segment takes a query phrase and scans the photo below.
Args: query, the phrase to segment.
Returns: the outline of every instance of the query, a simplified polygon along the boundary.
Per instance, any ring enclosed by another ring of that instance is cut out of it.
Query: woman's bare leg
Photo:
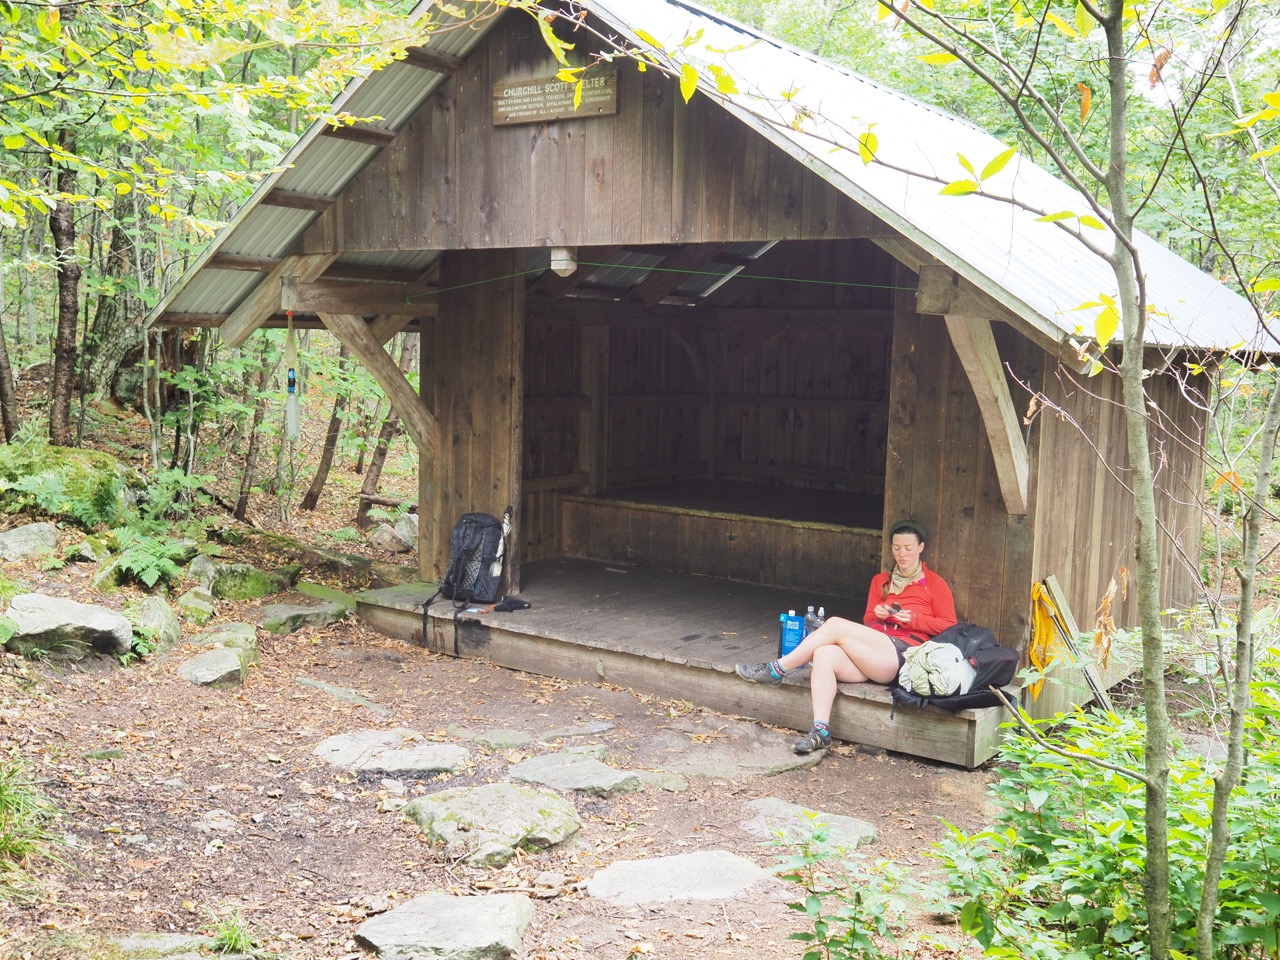
[[[869,680],[880,683],[890,683],[898,674],[898,654],[890,638],[883,633],[852,621],[833,617],[803,640],[796,648],[777,661],[784,670],[790,671],[815,661],[815,654],[824,647],[834,645],[842,651],[856,675],[838,678],[845,682],[861,682]]]

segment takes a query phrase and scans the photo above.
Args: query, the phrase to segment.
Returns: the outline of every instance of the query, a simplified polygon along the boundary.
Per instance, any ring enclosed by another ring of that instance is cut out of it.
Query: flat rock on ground
[[[344,618],[349,610],[343,603],[323,601],[319,603],[282,603],[265,605],[259,608],[257,615],[259,625],[269,632],[279,634],[289,633],[307,626],[326,626]]]
[[[678,901],[723,900],[735,898],[758,886],[780,886],[780,882],[769,872],[747,859],[723,850],[710,850],[653,859],[616,862],[595,874],[587,884],[590,895],[620,906]]]
[[[631,793],[641,790],[645,784],[643,778],[635,772],[613,769],[585,751],[568,750],[530,758],[513,766],[508,775],[514,780],[547,786],[554,789],[579,791],[593,796],[608,797],[623,793]]]
[[[375,949],[383,960],[480,960],[485,957],[499,960],[519,954],[523,934],[534,915],[534,906],[527,897],[511,894],[476,897],[457,897],[444,894],[429,894],[414,899],[400,907],[366,921],[356,931],[357,938]]]
[[[449,789],[414,800],[403,809],[404,815],[417,823],[428,841],[443,846],[449,859],[464,859],[472,865],[500,866],[508,862],[518,849],[546,849],[568,838],[580,828],[581,821],[573,804],[554,793],[505,783]]]
[[[825,829],[829,844],[838,849],[852,851],[862,844],[873,842],[877,836],[874,826],[863,820],[847,816],[827,813],[772,797],[762,797],[746,802],[745,807],[752,818],[740,824],[746,832],[764,841],[776,841],[792,844],[811,838],[817,828]]]
[[[18,627],[6,644],[8,649],[27,655],[39,650],[52,659],[81,660],[91,651],[115,655],[127,653],[132,647],[132,626],[124,616],[105,607],[36,593],[20,595],[12,599],[6,614]]]
[[[247,671],[248,659],[244,651],[235,648],[217,647],[195,656],[183,662],[178,669],[179,675],[190,682],[199,686],[216,687],[236,686],[242,683]]]
[[[316,746],[314,754],[332,764],[365,773],[380,773],[395,776],[428,776],[435,773],[456,771],[464,766],[470,758],[469,751],[458,745],[426,742],[416,730],[397,728],[392,730],[369,730],[329,737]]]
[[[788,771],[812,768],[822,760],[822,754],[796,755],[790,747],[798,735],[772,731],[750,722],[721,717],[711,719],[696,717],[678,717],[654,735],[635,745],[635,752],[644,765],[689,777],[724,778],[780,774]]]

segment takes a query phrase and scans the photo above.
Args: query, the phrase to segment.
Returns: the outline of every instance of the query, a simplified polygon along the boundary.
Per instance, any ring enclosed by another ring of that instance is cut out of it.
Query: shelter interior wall
[[[786,244],[752,275],[771,279],[737,281],[707,307],[687,308],[687,318],[673,318],[669,308],[649,320],[628,310],[623,318],[610,318],[612,304],[601,302],[595,322],[582,322],[579,303],[557,317],[555,300],[532,312],[525,340],[524,505],[523,555],[530,560],[572,552],[616,554],[599,558],[634,561],[640,553],[673,564],[693,564],[696,572],[768,583],[779,557],[798,551],[799,525],[789,534],[779,528],[751,551],[743,533],[674,532],[659,551],[642,550],[596,528],[600,540],[584,545],[581,530],[565,531],[561,497],[586,493],[625,496],[627,491],[683,481],[757,485],[776,492],[778,506],[759,511],[764,516],[803,516],[806,495],[813,503],[812,521],[834,527],[850,521],[824,516],[833,495],[859,505],[840,512],[869,517],[877,542],[881,523],[889,391],[892,260],[867,241]],[[859,536],[841,580],[859,583],[878,561]],[[718,550],[717,538],[739,544],[733,550]]]
[[[512,12],[439,90],[303,236],[306,252],[608,245],[866,236],[879,225],[871,215],[701,94],[685,105],[674,82],[655,70],[641,73],[628,64],[619,66],[618,114],[516,125],[494,125],[492,92],[494,83],[552,77],[558,69],[529,16]],[[572,55],[585,62],[586,46]]]

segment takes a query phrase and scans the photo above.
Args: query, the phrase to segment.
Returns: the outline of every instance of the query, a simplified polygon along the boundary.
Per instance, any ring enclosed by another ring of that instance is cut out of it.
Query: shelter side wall
[[[885,501],[886,525],[906,516],[923,522],[931,534],[925,561],[951,585],[960,619],[991,625],[1004,645],[1024,648],[1028,634],[1031,562],[1034,527],[1031,516],[1013,516],[1007,512],[998,481],[994,459],[974,393],[940,316],[922,316],[915,311],[915,274],[900,268],[894,314]],[[1015,407],[1025,409],[1026,390],[1016,381],[1038,384],[1045,364],[1044,352],[1004,324],[992,324],[1001,359],[1005,363]],[[1030,497],[1037,498],[1038,429],[1029,429]]]
[[[626,63],[618,68],[618,114],[523,124],[494,124],[493,89],[495,83],[553,77],[559,69],[527,15],[508,16],[480,46],[305,234],[301,245],[308,252],[411,250],[709,242],[864,236],[887,227],[701,94],[685,105],[675,84],[655,69],[641,73]],[[573,55],[585,62],[585,48]]]
[[[1116,584],[1110,612],[1117,627],[1132,628],[1137,626],[1136,594],[1125,572],[1134,569],[1134,509],[1126,488],[1130,475],[1120,378],[1108,372],[1088,379],[1059,368],[1046,377],[1044,391],[1050,405],[1039,417],[1043,434],[1041,469],[1053,485],[1037,505],[1037,546],[1033,572],[1037,580],[1053,573],[1062,584],[1080,629],[1092,630],[1100,604]],[[1187,390],[1172,373],[1152,375],[1147,381],[1147,393],[1161,413],[1149,425],[1156,466],[1157,509],[1160,522],[1161,605],[1166,608],[1186,606],[1196,602],[1202,526],[1204,410]]]
[[[431,386],[429,392],[439,429],[436,459],[420,456],[420,570],[425,579],[434,580],[442,573],[447,560],[451,527],[462,513],[478,511],[500,516],[506,506],[518,504],[523,396],[524,310],[524,251],[450,251],[441,262],[441,292],[438,318],[424,330],[420,381]],[[511,593],[519,589],[519,517],[517,513],[507,565]]]

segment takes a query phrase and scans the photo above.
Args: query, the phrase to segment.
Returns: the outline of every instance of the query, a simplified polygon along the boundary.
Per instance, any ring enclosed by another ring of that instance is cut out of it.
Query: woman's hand
[[[884,604],[879,604],[874,607],[873,612],[876,618],[883,622],[887,622],[890,618],[890,608]]]
[[[905,626],[910,624],[913,618],[910,611],[901,608],[898,610],[892,612],[894,619]]]

